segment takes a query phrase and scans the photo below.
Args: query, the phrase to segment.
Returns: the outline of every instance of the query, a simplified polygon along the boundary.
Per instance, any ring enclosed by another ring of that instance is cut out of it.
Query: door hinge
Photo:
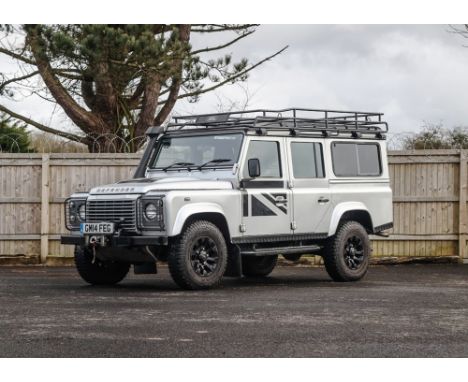
[[[246,229],[245,224],[241,224],[239,227],[239,231],[243,233],[244,232],[246,232]]]
[[[292,189],[293,187],[294,189],[294,185],[293,181],[287,181],[287,184],[288,188]]]
[[[295,230],[297,229],[297,225],[295,221],[292,221],[291,224],[291,230]]]

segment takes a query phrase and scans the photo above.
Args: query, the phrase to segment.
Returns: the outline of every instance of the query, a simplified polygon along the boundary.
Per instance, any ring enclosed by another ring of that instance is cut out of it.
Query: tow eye
[[[96,248],[98,245],[104,247],[106,243],[105,242],[105,237],[103,236],[90,236],[88,242],[93,254],[92,264],[94,264],[96,260]]]

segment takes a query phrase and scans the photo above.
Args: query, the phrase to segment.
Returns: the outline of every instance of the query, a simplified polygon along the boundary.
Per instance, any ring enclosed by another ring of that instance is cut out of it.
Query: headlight
[[[79,229],[80,222],[84,222],[86,218],[86,199],[80,199],[74,198],[66,200],[65,205],[65,218],[66,228],[71,231]]]
[[[78,211],[79,218],[84,222],[86,218],[86,206],[84,203],[79,206]]]
[[[145,217],[149,220],[153,220],[157,217],[158,213],[158,209],[157,208],[153,203],[150,203],[146,205],[145,210]]]
[[[141,230],[156,230],[160,231],[164,230],[163,196],[144,196],[138,200],[138,225]]]

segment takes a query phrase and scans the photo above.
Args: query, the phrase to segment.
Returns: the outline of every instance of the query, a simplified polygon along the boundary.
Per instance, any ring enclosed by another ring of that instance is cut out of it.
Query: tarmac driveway
[[[82,282],[73,268],[11,267],[0,268],[0,357],[95,357],[99,356],[146,357],[299,357],[308,356],[371,357],[434,356],[441,357],[468,356],[468,266],[450,264],[373,266],[363,282],[346,284],[332,282],[322,268],[279,267],[265,280],[225,279],[221,288],[208,291],[182,291],[172,282],[165,267],[158,275],[136,276],[132,274],[117,287],[91,287]]]

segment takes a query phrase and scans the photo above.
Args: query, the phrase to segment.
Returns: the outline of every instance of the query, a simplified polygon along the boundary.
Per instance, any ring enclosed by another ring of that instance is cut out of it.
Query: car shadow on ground
[[[332,288],[365,286],[365,279],[359,282],[351,283],[345,283],[335,282],[326,275],[309,275],[305,274],[300,276],[294,275],[289,275],[273,276],[258,278],[234,278],[228,277],[224,278],[218,287],[205,290],[199,290],[193,291],[181,289],[169,277],[160,278],[155,274],[153,279],[146,277],[140,280],[136,278],[130,278],[116,285],[108,286],[89,285],[85,284],[78,286],[74,285],[67,286],[62,284],[60,287],[66,289],[72,289],[89,292],[96,292],[100,291],[104,293],[122,292],[126,293],[136,291],[161,292],[173,293],[175,292],[196,293],[217,292],[230,290],[230,289],[239,291],[244,289],[255,290],[259,290],[266,287],[283,288]]]

